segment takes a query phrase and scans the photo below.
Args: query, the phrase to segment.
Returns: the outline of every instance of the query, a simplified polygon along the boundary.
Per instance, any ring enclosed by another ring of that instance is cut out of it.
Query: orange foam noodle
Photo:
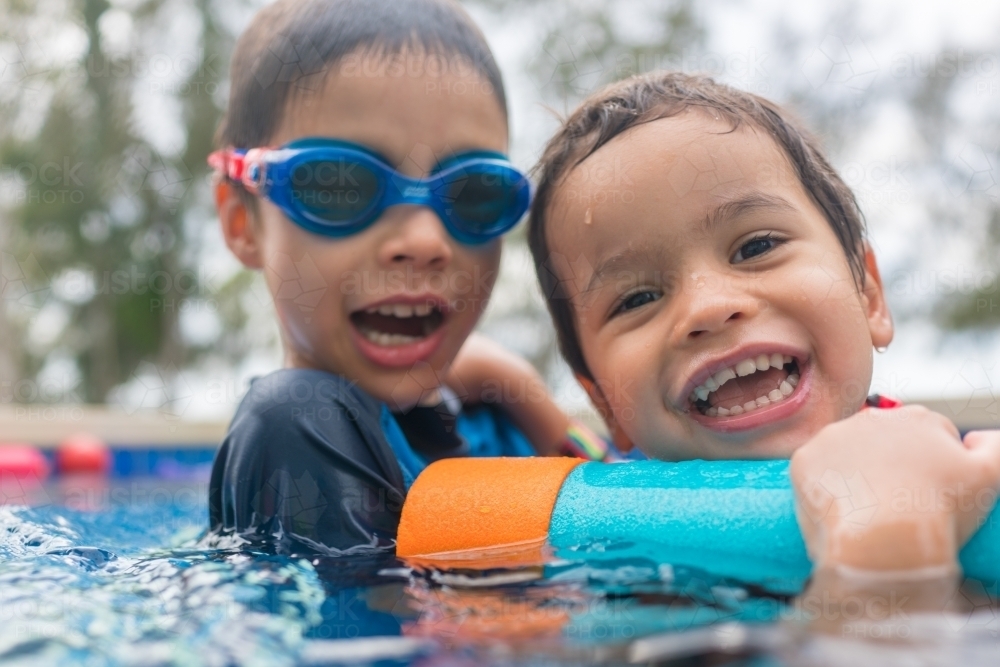
[[[567,474],[583,460],[569,457],[528,457],[524,458],[456,458],[439,460],[426,468],[418,477],[407,494],[397,535],[397,554],[403,557],[441,555],[454,555],[458,552],[543,543],[547,537],[552,512],[560,489]]]

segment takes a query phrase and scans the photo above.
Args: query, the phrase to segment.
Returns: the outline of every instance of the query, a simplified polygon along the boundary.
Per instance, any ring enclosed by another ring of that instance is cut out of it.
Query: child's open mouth
[[[350,318],[358,332],[368,341],[380,346],[388,347],[409,345],[420,341],[428,337],[440,327],[444,319],[444,314],[435,302],[401,303],[384,304],[352,313]]]
[[[415,363],[427,361],[433,356],[446,337],[448,329],[445,325],[448,318],[448,304],[445,300],[434,297],[401,296],[380,303],[367,306],[351,313],[351,337],[358,351],[371,362],[380,366],[394,368],[408,367]]]
[[[692,408],[702,415],[712,418],[722,418],[741,415],[784,401],[794,393],[800,381],[800,371],[798,361],[791,356],[778,353],[754,355],[717,372],[691,391],[689,398]]]

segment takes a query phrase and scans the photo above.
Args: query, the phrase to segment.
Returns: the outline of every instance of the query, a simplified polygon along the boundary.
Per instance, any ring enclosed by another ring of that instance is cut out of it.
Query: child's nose
[[[696,283],[686,286],[687,298],[683,300],[682,315],[673,330],[673,336],[678,344],[709,334],[719,332],[732,325],[735,321],[751,317],[760,309],[757,300],[745,295]]]
[[[392,227],[392,232],[384,241],[379,251],[379,259],[383,265],[388,266],[403,264],[410,264],[416,269],[441,269],[449,264],[453,253],[449,234],[435,212],[427,207],[404,205],[398,207],[394,213],[400,217],[397,224]]]

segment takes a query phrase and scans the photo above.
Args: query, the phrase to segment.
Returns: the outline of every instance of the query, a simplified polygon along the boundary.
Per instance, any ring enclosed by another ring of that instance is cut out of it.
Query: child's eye
[[[656,301],[660,298],[660,294],[648,290],[635,293],[625,298],[616,310],[614,314],[620,314],[640,307],[652,302]]]
[[[742,245],[734,255],[731,261],[737,263],[765,254],[782,243],[784,241],[770,235],[766,235],[753,238]]]

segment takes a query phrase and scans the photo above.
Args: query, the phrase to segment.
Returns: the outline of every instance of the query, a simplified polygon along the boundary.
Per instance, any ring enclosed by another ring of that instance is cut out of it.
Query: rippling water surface
[[[99,481],[6,497],[0,508],[0,659],[4,664],[177,665],[407,664],[462,666],[466,665],[647,664],[733,665],[1000,664],[1000,630],[993,587],[965,588],[953,613],[931,614],[892,624],[854,624],[847,637],[809,632],[783,592],[722,579],[693,567],[653,565],[636,545],[593,543],[563,555],[545,567],[495,568],[486,572],[408,567],[390,555],[309,559],[199,547],[198,537],[207,521],[205,486],[194,483],[120,480],[111,486]]]

